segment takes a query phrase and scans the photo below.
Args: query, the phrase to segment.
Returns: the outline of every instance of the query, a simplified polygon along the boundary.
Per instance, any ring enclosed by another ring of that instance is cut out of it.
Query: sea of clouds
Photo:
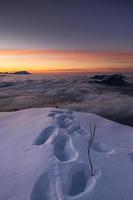
[[[92,82],[91,83],[90,75],[7,75],[5,76],[0,76],[0,111],[14,111],[22,109],[35,107],[56,106],[60,108],[64,108],[79,111],[88,112],[92,112],[101,115],[110,119],[130,125],[133,125],[133,92],[132,88],[128,87],[125,88],[121,87],[112,87]],[[126,81],[133,83],[133,74],[126,74]]]

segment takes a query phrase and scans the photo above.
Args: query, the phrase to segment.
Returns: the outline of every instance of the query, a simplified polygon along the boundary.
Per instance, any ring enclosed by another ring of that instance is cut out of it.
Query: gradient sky
[[[70,71],[77,70],[82,71],[86,70],[91,71],[109,70],[110,71],[125,70],[133,71],[133,0],[20,0],[1,0],[0,5],[0,71],[30,70],[35,72],[48,71]]]

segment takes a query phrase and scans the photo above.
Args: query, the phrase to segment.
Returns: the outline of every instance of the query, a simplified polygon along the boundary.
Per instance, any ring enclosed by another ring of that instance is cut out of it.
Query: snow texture
[[[68,110],[48,108],[39,108],[37,109],[31,109],[14,112],[0,113],[0,158],[1,162],[0,167],[0,200],[90,200],[133,200],[133,192],[132,188],[133,182],[133,128],[116,123],[91,113],[83,113],[73,112]],[[91,156],[94,168],[94,176],[91,176],[87,153],[90,134],[89,129],[89,123],[91,122],[96,125],[96,133],[91,151]]]

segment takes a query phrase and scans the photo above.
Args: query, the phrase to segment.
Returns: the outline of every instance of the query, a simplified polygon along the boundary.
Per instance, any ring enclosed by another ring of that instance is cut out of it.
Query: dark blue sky
[[[36,49],[74,49],[79,50],[83,49],[92,50],[104,50],[127,51],[133,51],[133,0],[20,0],[0,0],[0,49],[28,49],[32,48]]]

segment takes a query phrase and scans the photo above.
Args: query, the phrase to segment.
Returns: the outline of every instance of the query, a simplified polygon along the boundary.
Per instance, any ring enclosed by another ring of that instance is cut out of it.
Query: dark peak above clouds
[[[106,85],[111,86],[115,86],[119,87],[124,86],[129,86],[130,84],[126,81],[124,80],[125,76],[121,74],[114,74],[110,75],[96,75],[90,78],[95,80],[93,82]]]
[[[14,74],[23,75],[27,75],[32,74],[30,72],[26,71],[17,71],[12,73],[8,72],[0,72],[0,76],[2,76],[10,74]]]
[[[14,72],[14,74],[22,75],[26,75],[31,74],[30,72],[26,71],[16,71],[18,72]]]

